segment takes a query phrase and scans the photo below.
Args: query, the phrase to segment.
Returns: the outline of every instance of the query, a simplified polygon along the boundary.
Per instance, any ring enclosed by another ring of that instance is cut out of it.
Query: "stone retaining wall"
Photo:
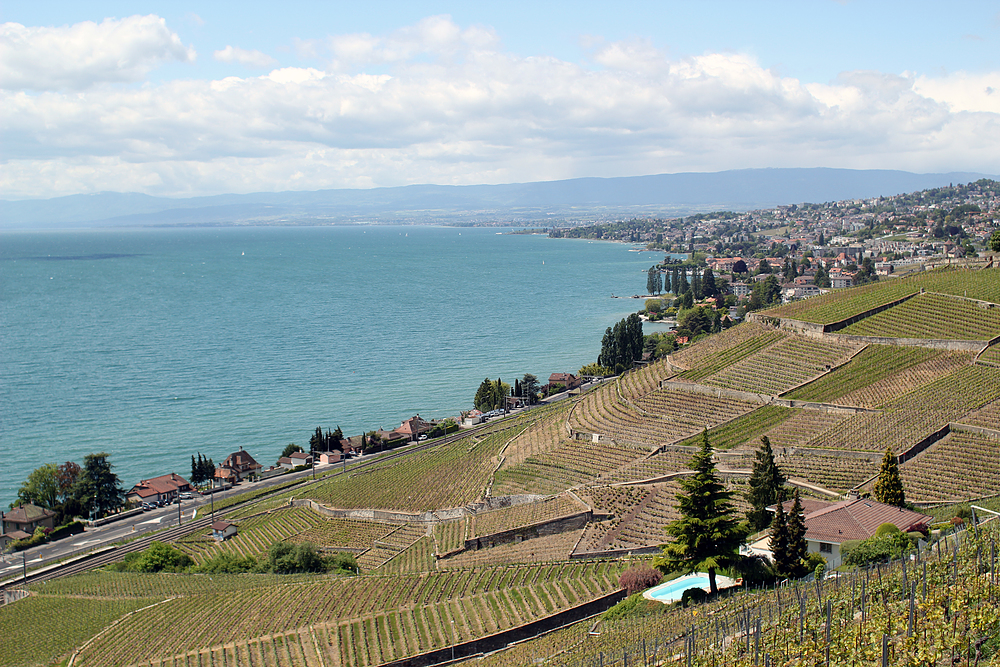
[[[491,635],[418,655],[386,663],[381,667],[427,667],[433,665],[446,664],[474,656],[499,650],[519,641],[523,641],[593,616],[608,609],[626,597],[625,591],[621,589],[596,599],[556,613],[538,620]]]
[[[556,534],[583,528],[593,517],[593,510],[585,510],[574,514],[539,522],[525,526],[467,539],[464,544],[466,550],[477,550]]]

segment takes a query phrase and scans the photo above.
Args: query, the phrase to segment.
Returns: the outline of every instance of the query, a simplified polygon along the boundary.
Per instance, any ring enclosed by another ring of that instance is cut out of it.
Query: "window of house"
[[[832,553],[833,549],[832,548],[833,545],[829,543],[820,543],[819,548],[821,553]]]

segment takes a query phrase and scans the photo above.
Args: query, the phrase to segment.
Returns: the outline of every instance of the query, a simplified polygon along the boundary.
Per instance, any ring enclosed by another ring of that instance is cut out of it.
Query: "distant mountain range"
[[[38,200],[0,201],[0,229],[76,228],[126,226],[191,226],[383,223],[506,224],[521,225],[595,221],[633,215],[659,215],[670,217],[714,210],[748,210],[786,204],[815,203],[893,195],[997,176],[962,172],[922,174],[888,170],[792,169],[752,169],[707,173],[685,173],[613,178],[588,178],[515,184],[458,186],[420,185],[381,188],[234,194],[178,199],[131,193],[105,193]]]

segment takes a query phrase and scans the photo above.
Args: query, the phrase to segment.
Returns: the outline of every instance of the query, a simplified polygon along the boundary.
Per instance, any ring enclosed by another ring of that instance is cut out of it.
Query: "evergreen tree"
[[[692,290],[689,286],[688,289],[683,293],[682,300],[682,308],[689,309],[693,307],[695,299]]]
[[[675,296],[679,295],[681,292],[680,286],[679,269],[675,266],[672,272],[672,290]]]
[[[664,272],[663,276],[664,284],[661,292],[665,294],[672,291],[671,279],[670,274]]]
[[[613,328],[608,327],[602,340],[602,348],[597,363],[601,366],[611,369],[616,373],[620,373],[632,367],[633,361],[641,358],[643,345],[642,324],[637,314],[633,314],[615,324]]]
[[[647,272],[647,293],[651,295],[655,293],[656,280],[655,276],[656,272],[655,266],[649,268]]]
[[[338,426],[335,431],[331,432],[328,431],[326,439],[326,451],[338,450],[342,451],[343,447],[342,443],[343,437],[343,430]]]
[[[200,470],[194,454],[191,457],[191,471],[190,482],[197,485],[200,481]]]
[[[657,269],[655,277],[655,291],[658,295],[663,292],[663,274]]]
[[[806,529],[804,523],[804,518],[798,488],[794,493],[794,499],[792,507],[787,517],[788,543],[788,559],[790,567],[788,575],[798,578],[805,575],[805,561],[807,554]]]
[[[726,490],[717,474],[712,456],[712,449],[705,429],[700,450],[690,462],[695,475],[681,480],[682,493],[677,494],[677,508],[682,516],[668,525],[667,531],[675,540],[663,548],[663,555],[654,559],[654,566],[666,572],[681,570],[686,572],[707,571],[712,594],[717,594],[716,571],[736,564],[740,560],[739,549],[746,536],[746,529],[736,518],[731,498],[734,494]]]
[[[770,532],[769,547],[772,553],[775,569],[779,575],[785,577],[790,576],[791,566],[789,559],[789,537],[786,516],[782,506],[779,502],[770,525]]]
[[[719,296],[719,290],[715,278],[714,273],[711,268],[706,268],[703,273],[701,283],[701,290],[704,296],[712,298]]]
[[[121,506],[124,498],[124,491],[120,485],[120,480],[117,475],[113,473],[113,467],[108,460],[108,453],[103,452],[85,455],[83,468],[74,488],[74,497],[78,499],[84,508],[96,516],[100,517]]]
[[[311,437],[309,442],[310,446],[310,452],[313,453],[319,451],[321,451],[325,442],[325,438],[321,427],[316,427],[314,434]]]
[[[873,488],[873,497],[879,502],[900,507],[905,507],[905,497],[903,485],[900,477],[897,459],[890,448],[888,447],[881,463],[879,474]]]
[[[784,500],[786,478],[775,463],[773,451],[767,436],[762,436],[760,446],[755,453],[755,460],[749,480],[749,489],[745,497],[750,506],[747,516],[748,523],[752,531],[764,530],[771,520],[770,514],[766,508]]]
[[[692,276],[691,287],[694,300],[701,300],[704,296],[702,288],[702,283],[701,278],[696,269]]]
[[[682,294],[686,292],[690,288],[690,284],[687,278],[687,269],[684,269],[681,273],[680,278],[679,293]]]
[[[823,232],[820,232],[817,245],[820,246],[825,246],[825,237]]]

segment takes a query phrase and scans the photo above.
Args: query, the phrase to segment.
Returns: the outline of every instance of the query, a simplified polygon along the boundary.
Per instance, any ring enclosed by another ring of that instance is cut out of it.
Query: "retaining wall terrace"
[[[593,519],[593,510],[586,510],[574,514],[543,521],[517,528],[502,531],[465,540],[465,550],[477,550],[515,542],[547,536],[583,528]]]
[[[488,636],[414,656],[386,663],[381,667],[427,667],[432,665],[447,664],[466,658],[498,650],[510,645],[568,625],[593,616],[606,610],[626,597],[624,588],[596,599],[556,613],[538,620]]]

